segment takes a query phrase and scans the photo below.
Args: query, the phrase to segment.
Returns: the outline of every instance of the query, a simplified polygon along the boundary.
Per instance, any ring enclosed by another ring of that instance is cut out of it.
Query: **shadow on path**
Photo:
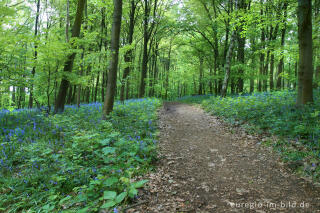
[[[159,125],[161,130],[160,139],[161,158],[157,171],[148,175],[144,178],[150,180],[140,199],[146,203],[126,212],[261,212],[320,212],[320,190],[305,180],[287,172],[276,155],[270,149],[260,145],[255,137],[244,134],[231,134],[219,120],[209,115],[197,107],[179,103],[166,103],[164,107],[159,113],[160,118]]]

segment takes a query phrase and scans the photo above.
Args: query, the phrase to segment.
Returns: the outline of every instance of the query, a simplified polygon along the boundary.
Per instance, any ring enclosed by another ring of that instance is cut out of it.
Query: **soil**
[[[217,118],[205,113],[200,107],[179,103],[166,103],[159,113],[159,125],[161,130],[159,143],[160,157],[156,170],[142,178],[150,180],[145,188],[141,190],[139,198],[131,209],[127,208],[126,212],[229,212],[320,212],[320,188],[309,181],[295,175],[279,160],[279,156],[270,148],[261,144],[261,138],[247,134],[240,129],[231,131],[230,127]]]

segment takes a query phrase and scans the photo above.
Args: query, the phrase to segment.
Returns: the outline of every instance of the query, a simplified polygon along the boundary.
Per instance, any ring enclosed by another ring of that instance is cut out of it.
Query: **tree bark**
[[[131,0],[130,20],[129,27],[128,38],[128,42],[127,40],[128,45],[131,45],[133,41],[134,28],[135,22],[135,15],[136,5],[137,7],[135,0]],[[126,85],[128,81],[127,79],[130,73],[131,68],[132,64],[128,65],[127,66],[124,70],[122,80],[120,94],[120,101],[123,102],[124,102],[125,96],[124,98],[125,89],[125,85]],[[132,62],[132,53],[133,53],[132,49],[131,49],[127,51],[124,57],[125,63],[127,64]]]
[[[243,26],[241,26],[239,27],[238,38],[238,60],[243,66],[245,63],[245,49],[246,39],[244,35],[242,35],[240,34],[244,31]],[[242,93],[244,89],[244,81],[243,77],[244,71],[242,67],[238,70],[238,72],[237,87],[238,93]],[[247,6],[245,2],[245,0],[240,0],[238,8],[242,10],[246,10]],[[241,24],[243,24],[242,22]]]
[[[116,91],[117,75],[118,66],[119,54],[120,32],[121,31],[122,9],[122,0],[113,0],[114,4],[113,21],[111,36],[111,56],[109,66],[108,80],[106,93],[104,105],[102,118],[105,119],[113,110],[115,95]]]
[[[144,0],[144,23],[144,34],[143,53],[142,66],[140,83],[139,94],[139,98],[141,98],[144,96],[145,92],[145,88],[146,84],[145,79],[147,75],[148,57],[148,51],[149,33],[148,29],[149,23],[150,9],[149,7],[148,0]]]
[[[233,53],[234,45],[236,37],[236,31],[233,31],[233,34],[232,34],[230,43],[229,48],[227,54],[225,68],[225,75],[221,92],[221,96],[224,97],[226,96],[227,92],[228,84],[230,76],[231,66],[231,61]]]
[[[276,86],[277,90],[281,90],[282,78],[283,69],[284,65],[284,58],[282,54],[280,60],[280,61],[278,65],[278,76]],[[285,24],[284,23],[284,27],[281,30],[281,46],[283,49],[285,42],[286,27],[287,17],[287,3],[285,2],[283,6],[284,12],[284,20],[283,20]],[[283,53],[283,50],[282,51]]]
[[[203,93],[203,74],[204,70],[203,65],[204,60],[203,55],[199,54],[199,86],[198,95],[202,95]]]
[[[258,91],[261,92],[263,87],[263,82],[264,69],[265,53],[263,52],[265,48],[265,31],[264,27],[262,27],[261,32],[261,39],[260,37],[261,43],[261,48],[262,50],[260,54],[260,63],[259,74],[258,87]],[[262,9],[263,4],[262,0],[261,1],[261,5],[260,16],[262,17],[264,13],[263,12],[263,7]]]
[[[39,21],[40,11],[40,0],[38,0],[37,3],[37,11],[35,23],[35,31],[34,35],[36,40],[37,40],[38,30]],[[32,108],[33,106],[33,102],[34,96],[33,92],[34,88],[34,82],[31,82],[30,92],[29,101],[29,108]],[[37,53],[38,46],[37,41],[35,41],[34,50],[35,48],[34,55],[34,63],[36,63],[38,56],[38,51]],[[34,80],[36,69],[36,65],[34,65],[32,69],[32,77]]]
[[[68,44],[69,40],[69,32],[70,18],[69,14],[70,4],[70,0],[67,0],[66,16],[66,27],[65,31],[66,35],[66,41]]]
[[[64,75],[63,77],[60,86],[57,98],[55,105],[55,108],[54,112],[56,113],[60,113],[64,111],[64,107],[66,99],[67,90],[70,84],[69,80]],[[83,13],[84,8],[85,4],[85,0],[78,0],[78,4],[77,9],[76,16],[72,30],[72,38],[79,37],[81,28]],[[64,72],[68,73],[72,72],[73,64],[76,54],[77,53],[72,53],[72,54],[68,56],[67,60],[64,67]]]
[[[312,87],[313,79],[313,64],[312,29],[312,0],[298,0],[298,26],[299,48],[299,56],[300,54],[299,61],[298,82],[298,86],[297,105],[302,105],[313,102],[313,85]]]

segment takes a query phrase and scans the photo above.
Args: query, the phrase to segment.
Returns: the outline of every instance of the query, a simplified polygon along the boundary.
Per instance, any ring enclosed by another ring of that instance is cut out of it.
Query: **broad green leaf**
[[[117,196],[115,200],[117,204],[122,202],[125,198],[127,196],[127,192],[123,192]]]
[[[116,202],[112,200],[113,201],[109,201],[101,206],[101,208],[108,208],[112,207],[116,205]]]
[[[113,147],[106,147],[102,149],[102,150],[105,155],[110,154],[116,153],[115,152],[116,149]]]
[[[144,186],[146,182],[147,184],[148,180],[142,180],[134,183],[133,182],[133,186],[136,188],[140,188]]]
[[[119,181],[118,180],[116,177],[112,177],[110,178],[109,178],[104,181],[104,185],[107,186],[111,186]]]
[[[104,146],[106,146],[110,144],[111,139],[110,138],[106,138],[106,139],[99,141],[100,144]]]
[[[112,200],[116,198],[117,194],[116,192],[112,191],[105,191],[104,193],[104,197],[103,198],[107,200]]]
[[[129,191],[129,196],[130,198],[134,198],[134,196],[138,194],[138,192],[136,188],[132,187],[131,187]]]
[[[64,198],[59,201],[59,203],[60,205],[64,203],[64,202],[69,200],[73,197],[70,196],[68,196]]]
[[[78,213],[86,213],[90,211],[88,211],[90,207],[86,207],[80,210],[77,210]]]

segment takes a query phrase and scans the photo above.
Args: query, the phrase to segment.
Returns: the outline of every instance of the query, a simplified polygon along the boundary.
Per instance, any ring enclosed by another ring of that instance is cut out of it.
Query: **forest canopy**
[[[190,95],[212,94],[217,95],[251,93],[256,91],[293,90],[298,89],[298,103],[310,102],[312,98],[301,100],[301,94],[312,96],[312,88],[318,87],[320,67],[319,39],[320,21],[320,1],[265,0],[131,0],[122,2],[121,27],[119,38],[119,59],[116,67],[115,98],[123,100],[132,98],[148,96],[169,99]],[[108,83],[108,74],[112,57],[112,28],[115,3],[121,1],[101,0],[30,0],[24,1],[6,0],[0,2],[0,108],[12,109],[48,106],[49,109],[60,100],[60,105],[96,102],[104,102]],[[310,42],[312,54],[303,52],[299,46],[299,38]],[[309,26],[309,35],[298,35],[302,28]],[[298,66],[304,62],[310,72],[302,72],[299,83],[299,73],[305,66]],[[304,94],[306,84],[312,84]],[[305,57],[299,57],[301,53],[310,55]],[[303,73],[309,73],[307,78]],[[298,59],[308,60],[302,62]]]

